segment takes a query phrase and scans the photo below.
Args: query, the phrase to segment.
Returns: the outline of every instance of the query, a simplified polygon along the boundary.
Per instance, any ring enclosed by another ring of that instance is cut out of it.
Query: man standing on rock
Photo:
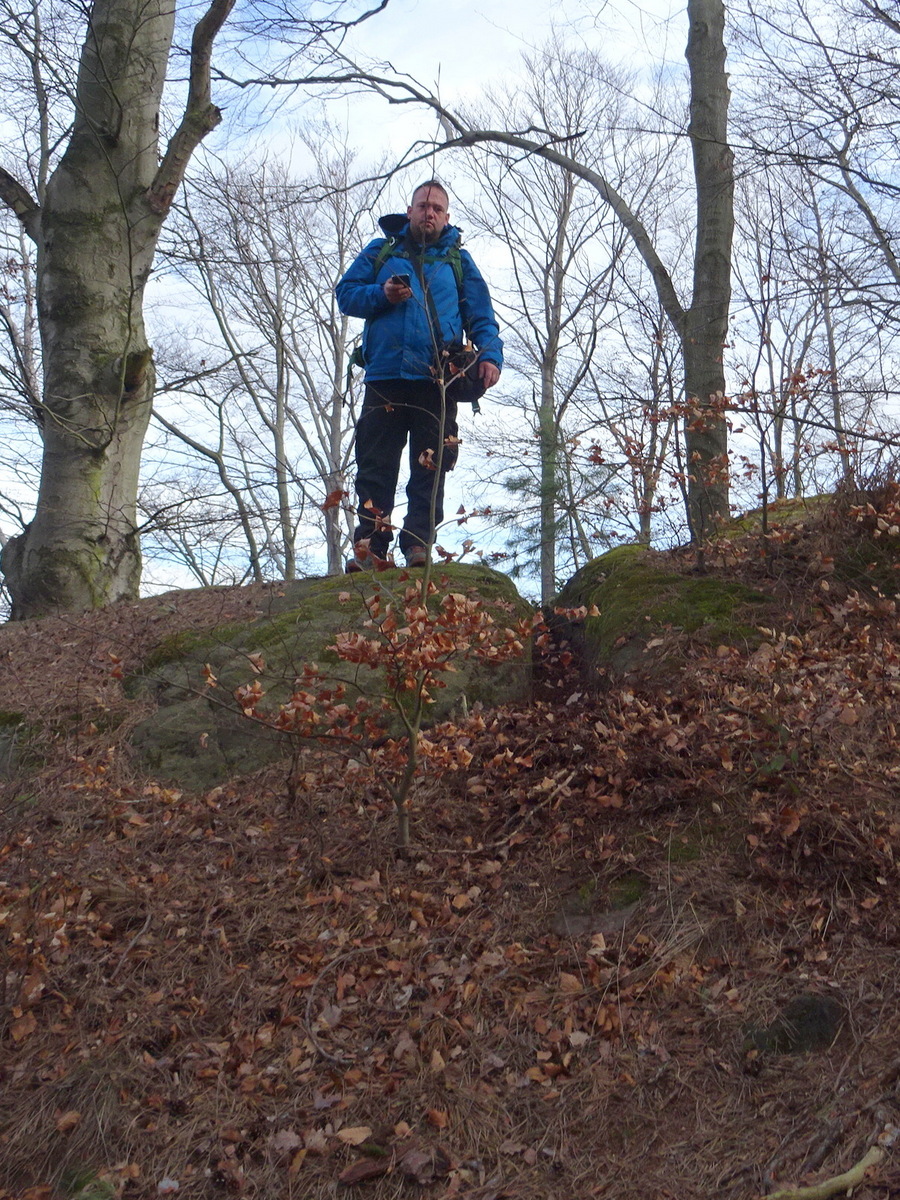
[[[465,333],[472,339],[479,355],[471,371],[481,392],[497,383],[502,366],[502,345],[487,286],[468,252],[460,248],[460,230],[449,224],[449,194],[436,179],[417,186],[406,214],[387,215],[378,222],[387,237],[373,240],[356,259],[336,286],[337,303],[344,314],[365,319],[361,351],[366,370],[364,402],[355,433],[357,524],[354,534],[354,555],[347,565],[347,572],[385,569],[393,530],[389,525],[403,451],[408,439],[410,468],[407,515],[397,540],[408,567],[423,566],[443,515],[444,474],[455,465],[458,445],[454,381],[442,387],[439,381],[448,356],[462,347]]]

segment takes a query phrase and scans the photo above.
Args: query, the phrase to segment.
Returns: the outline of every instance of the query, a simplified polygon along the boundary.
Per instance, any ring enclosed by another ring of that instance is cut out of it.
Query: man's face
[[[449,221],[448,202],[447,196],[439,189],[432,187],[425,187],[417,190],[407,211],[412,237],[421,244],[432,244],[438,241]]]

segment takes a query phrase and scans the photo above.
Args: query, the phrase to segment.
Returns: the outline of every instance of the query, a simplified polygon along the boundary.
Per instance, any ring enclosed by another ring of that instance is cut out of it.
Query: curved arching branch
[[[496,130],[469,130],[456,137],[438,145],[439,150],[470,146],[487,142],[504,144],[544,158],[574,175],[583,179],[598,190],[631,239],[651,274],[660,303],[676,330],[681,330],[685,315],[685,309],[678,298],[670,274],[656,251],[650,234],[622,196],[602,175],[549,144],[535,141],[519,134]]]
[[[572,141],[572,134],[564,138],[555,137],[549,131],[530,129],[516,132],[470,128],[462,117],[443,104],[437,96],[408,77],[386,76],[362,69],[337,55],[348,64],[346,70],[289,78],[263,77],[240,80],[228,77],[228,81],[238,86],[334,86],[342,88],[357,85],[375,93],[388,103],[422,105],[435,113],[447,140],[430,144],[421,157],[429,157],[435,153],[487,143],[503,144],[543,158],[583,179],[598,190],[626,231],[651,274],[661,305],[678,332],[682,332],[686,311],[679,299],[670,274],[656,251],[650,234],[622,196],[601,174],[557,148],[559,141]],[[545,140],[539,140],[527,135],[540,132]]]

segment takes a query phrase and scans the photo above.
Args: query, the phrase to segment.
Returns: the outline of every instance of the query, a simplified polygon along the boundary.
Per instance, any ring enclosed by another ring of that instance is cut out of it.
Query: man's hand
[[[410,298],[412,294],[411,287],[401,283],[396,283],[390,278],[383,286],[384,295],[391,304],[398,304]]]
[[[479,365],[479,378],[487,390],[496,384],[500,377],[500,370],[494,363],[487,361],[481,361]]]

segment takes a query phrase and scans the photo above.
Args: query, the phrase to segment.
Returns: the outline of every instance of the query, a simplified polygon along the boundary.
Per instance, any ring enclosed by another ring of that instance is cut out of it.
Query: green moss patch
[[[845,583],[850,587],[868,592],[878,592],[890,598],[900,593],[900,537],[891,536],[875,539],[860,533],[859,538],[848,537],[839,546],[834,556],[835,578]]]
[[[19,712],[5,710],[0,712],[0,779],[11,779],[24,765],[35,762],[35,735],[38,727],[32,722],[26,721],[25,715]]]
[[[236,633],[240,632],[241,626],[222,626],[213,631],[205,631],[201,632],[186,630],[170,635],[159,644],[143,663],[142,674],[151,674],[170,663],[216,648],[226,642]]]
[[[686,634],[708,646],[721,644],[755,646],[762,639],[757,627],[764,622],[774,603],[770,596],[734,581],[673,571],[665,557],[639,545],[617,547],[579,570],[560,595],[556,604],[564,609],[597,608],[600,614],[570,626],[566,632],[582,653],[589,670],[599,668],[620,673],[665,662],[675,665],[684,649],[677,636]],[[650,649],[659,649],[658,655],[647,657]]]
[[[821,514],[832,500],[830,493],[815,496],[786,498],[770,502],[765,509],[761,508],[748,511],[727,524],[720,536],[730,537],[736,534],[762,533],[764,517],[767,527],[794,525],[802,524]]]
[[[617,910],[626,908],[640,900],[647,892],[649,884],[648,877],[639,872],[630,872],[617,878],[610,886],[608,890],[608,904],[611,910]]]

